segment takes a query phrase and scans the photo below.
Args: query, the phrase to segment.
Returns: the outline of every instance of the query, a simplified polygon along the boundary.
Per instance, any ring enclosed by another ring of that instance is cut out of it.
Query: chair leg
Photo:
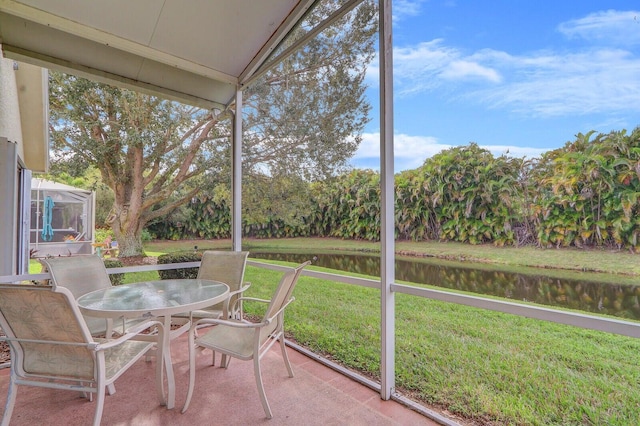
[[[225,354],[222,354],[221,357],[221,367],[227,369],[229,365],[231,357],[229,357]]]
[[[9,426],[10,421],[15,403],[17,394],[17,386],[15,382],[13,375],[10,380],[5,408],[4,413],[2,419],[1,426]]]
[[[195,360],[196,356],[195,337],[195,330],[190,330],[188,342],[189,346],[189,384],[188,391],[185,403],[181,412],[185,413],[188,408],[193,394],[195,383]],[[215,351],[214,353],[214,359],[215,357]]]
[[[254,373],[258,390],[260,395],[261,401],[267,418],[270,419],[273,417],[269,404],[266,397],[262,380],[260,362],[259,355],[255,354],[253,359],[254,363]]]
[[[93,402],[93,392],[87,391],[80,391],[80,394],[82,398],[86,398],[89,402]],[[82,387],[83,386],[85,386],[88,384],[85,382],[81,382]],[[114,394],[115,392],[115,387],[114,389]]]
[[[81,391],[80,393],[81,397],[88,399],[89,403],[93,401],[93,392]],[[116,391],[114,383],[110,383],[112,384],[107,385],[107,394],[109,395],[113,395],[117,392]],[[81,384],[85,385],[87,384],[83,383]]]
[[[104,403],[106,391],[106,386],[100,384],[97,389],[96,396],[96,408],[94,416],[93,426],[99,426],[101,422],[101,418],[103,413]]]
[[[285,340],[284,335],[281,335],[279,339],[280,341],[281,349],[283,358],[290,378],[294,378],[294,373],[291,365],[290,362],[286,348],[286,344]]]

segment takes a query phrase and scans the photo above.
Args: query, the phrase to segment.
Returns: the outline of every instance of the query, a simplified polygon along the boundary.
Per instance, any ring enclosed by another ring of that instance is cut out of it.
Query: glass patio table
[[[160,370],[159,377],[163,377],[163,366],[166,366],[167,384],[167,393],[165,399],[164,380],[160,380],[158,392],[169,410],[175,407],[175,380],[171,361],[170,338],[171,315],[205,308],[216,304],[226,299],[230,288],[225,284],[219,281],[196,279],[170,279],[168,280],[146,281],[105,288],[88,293],[78,298],[77,302],[82,312],[89,316],[114,319],[159,317],[163,318],[164,330],[162,343],[158,349],[157,358],[157,366]]]

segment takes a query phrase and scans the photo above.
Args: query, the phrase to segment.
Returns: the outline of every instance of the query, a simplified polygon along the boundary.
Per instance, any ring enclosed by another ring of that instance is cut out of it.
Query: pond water
[[[532,302],[544,305],[562,307],[632,319],[640,319],[640,286],[629,284],[629,280],[607,274],[567,273],[570,277],[555,276],[546,270],[530,268],[521,268],[516,272],[501,270],[493,266],[448,261],[430,258],[401,257],[397,256],[395,268],[396,280],[419,284],[425,284],[479,294],[498,296],[516,300]],[[256,259],[277,260],[300,263],[317,256],[314,265],[340,271],[350,272],[379,277],[380,267],[380,256],[358,253],[334,252],[325,254],[257,252],[252,251],[249,256]]]

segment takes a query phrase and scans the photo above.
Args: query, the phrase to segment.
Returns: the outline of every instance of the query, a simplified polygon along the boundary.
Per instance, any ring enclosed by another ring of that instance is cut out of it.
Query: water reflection
[[[527,301],[545,305],[557,306],[633,319],[640,319],[640,286],[551,277],[542,275],[521,274],[505,271],[477,269],[461,264],[457,266],[452,262],[429,259],[401,257],[396,259],[396,280],[430,285],[463,291]],[[340,253],[314,254],[318,257],[315,265],[336,270],[351,272],[378,277],[380,269],[380,257],[363,254]],[[300,263],[309,259],[310,254],[294,253],[271,253],[251,252],[250,257],[260,259],[277,260]]]

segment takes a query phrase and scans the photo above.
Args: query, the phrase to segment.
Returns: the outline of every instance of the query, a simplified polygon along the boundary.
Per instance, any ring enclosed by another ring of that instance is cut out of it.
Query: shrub
[[[165,264],[189,262],[199,262],[202,258],[202,252],[178,252],[176,253],[171,253],[158,256],[158,264]],[[184,268],[172,270],[162,270],[158,271],[161,279],[193,279],[197,277],[198,269],[197,267],[195,268]]]
[[[124,267],[124,264],[120,260],[112,258],[104,259],[104,263],[106,268],[115,268]],[[114,274],[109,275],[112,285],[116,286],[122,284],[124,280],[124,273],[118,273]]]
[[[143,243],[145,242],[149,242],[155,239],[156,238],[154,234],[152,234],[149,230],[145,229],[143,229],[141,235],[141,239]]]
[[[107,237],[111,237],[112,240],[115,239],[113,231],[111,228],[96,228],[94,238],[96,242],[101,242],[106,241]]]

